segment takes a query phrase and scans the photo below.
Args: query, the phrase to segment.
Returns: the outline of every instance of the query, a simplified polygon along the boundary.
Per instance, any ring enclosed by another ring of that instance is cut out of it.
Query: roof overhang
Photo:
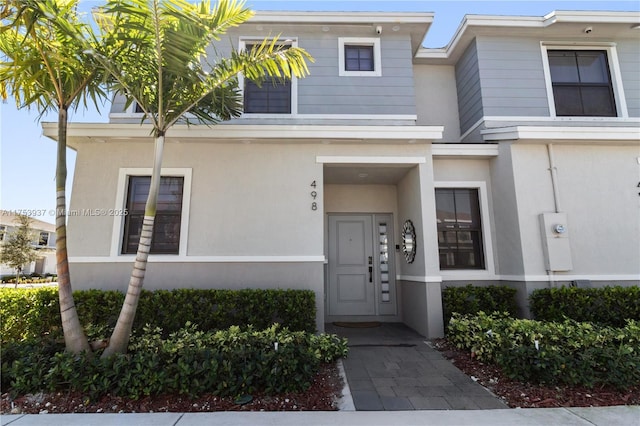
[[[513,127],[491,128],[480,131],[484,140],[488,142],[513,141],[520,141],[536,143],[547,142],[595,143],[602,142],[613,142],[617,144],[640,145],[640,127],[589,127],[583,126],[577,127],[561,126],[511,126]]]
[[[444,126],[381,126],[309,125],[223,125],[214,126],[198,125],[175,125],[168,130],[165,138],[170,142],[247,143],[385,143],[399,144],[428,143],[442,138]],[[149,142],[153,140],[151,125],[105,123],[70,123],[67,130],[68,146],[75,149],[81,143],[104,143],[121,141],[138,142]],[[53,140],[57,140],[57,123],[47,122],[42,124],[43,134]]]
[[[478,36],[519,37],[535,37],[547,39],[559,38],[564,40],[568,39],[581,42],[591,42],[624,38],[640,39],[640,12],[588,11],[555,11],[541,17],[514,16],[466,15],[449,44],[442,48],[420,48],[414,58],[415,63],[434,64],[455,64],[466,49],[471,41]],[[593,31],[585,32],[586,27],[591,27]]]
[[[413,12],[409,13],[397,12],[322,12],[300,11],[289,12],[273,11],[258,11],[245,25],[259,25],[262,31],[266,34],[271,30],[278,32],[286,31],[286,26],[302,26],[308,29],[317,26],[320,31],[331,31],[331,26],[350,27],[368,27],[372,35],[376,35],[376,27],[381,26],[383,35],[408,33],[411,39],[412,51],[414,55],[418,51],[434,18],[434,13],[428,12]],[[277,25],[277,28],[268,28],[270,24]]]

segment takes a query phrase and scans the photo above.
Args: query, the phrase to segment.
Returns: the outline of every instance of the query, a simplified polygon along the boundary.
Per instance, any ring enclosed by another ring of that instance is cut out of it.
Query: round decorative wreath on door
[[[414,262],[416,251],[416,238],[415,229],[413,224],[411,220],[406,220],[404,223],[402,233],[402,249],[405,259],[409,264]]]

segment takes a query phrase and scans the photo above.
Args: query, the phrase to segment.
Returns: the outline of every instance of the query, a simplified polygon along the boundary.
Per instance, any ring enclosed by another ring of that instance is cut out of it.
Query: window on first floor
[[[610,117],[617,116],[616,107],[607,51],[603,50],[548,50],[549,71],[552,85],[556,116],[591,116]]]
[[[436,210],[440,269],[484,269],[484,260],[482,230],[478,188],[436,188]]]
[[[150,254],[178,254],[180,240],[184,177],[173,177],[163,176],[160,181],[160,186]],[[125,216],[122,249],[122,254],[136,254],[144,216],[144,212],[150,186],[151,176],[129,176],[126,200],[127,216]]]

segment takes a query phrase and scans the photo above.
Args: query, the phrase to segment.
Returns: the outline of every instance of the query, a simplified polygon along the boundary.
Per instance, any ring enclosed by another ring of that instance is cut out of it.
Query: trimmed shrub
[[[453,315],[448,331],[448,339],[459,348],[468,350],[481,361],[494,362],[511,378],[534,383],[580,385],[591,387],[608,385],[623,389],[640,385],[640,325],[631,319],[622,328],[617,328],[570,320],[559,322],[546,322],[506,318],[506,314],[479,315]]]
[[[7,354],[8,349],[3,348],[3,359],[8,355],[13,358],[3,373],[3,380],[11,380],[11,391],[15,394],[34,393],[40,391],[79,391],[94,399],[107,393],[134,398],[163,393],[199,394],[206,393],[222,396],[236,396],[258,392],[273,394],[302,391],[308,388],[321,362],[330,362],[347,353],[347,340],[333,335],[315,335],[301,331],[293,332],[275,325],[259,331],[250,326],[243,330],[236,326],[214,332],[199,331],[192,323],[165,338],[159,328],[146,328],[141,335],[132,338],[127,355],[118,355],[108,358],[76,356],[62,351],[52,353],[44,347],[31,346],[28,342],[19,342],[20,349],[12,348],[13,354]]]
[[[209,290],[178,289],[169,291],[142,291],[133,330],[140,331],[145,324],[163,329],[165,336],[180,329],[189,320],[204,331],[225,329],[233,325],[245,326],[251,324],[257,329],[263,329],[277,323],[294,331],[315,332],[315,293],[310,290],[262,290],[258,289],[230,290],[213,289]],[[0,289],[0,328],[2,343],[50,336],[59,339],[62,335],[57,288],[25,289]],[[116,291],[87,290],[74,292],[74,297],[80,320],[85,327],[90,338],[106,337],[115,326],[125,295]]]
[[[531,311],[536,319],[543,321],[562,321],[567,318],[580,322],[585,321],[618,327],[623,327],[626,320],[640,321],[640,286],[626,287],[614,286],[616,287],[590,288],[564,287],[535,290],[529,297]]]
[[[510,287],[504,286],[495,286],[479,287],[470,284],[464,287],[448,287],[442,290],[444,322],[447,325],[453,313],[466,314],[475,314],[481,311],[488,312],[507,312],[514,317],[517,313],[517,304],[515,298],[516,290]]]

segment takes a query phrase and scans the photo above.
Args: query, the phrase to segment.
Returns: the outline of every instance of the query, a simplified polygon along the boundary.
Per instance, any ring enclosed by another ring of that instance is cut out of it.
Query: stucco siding
[[[458,110],[455,70],[454,66],[444,66],[414,65],[414,72],[416,99],[416,106],[418,118],[416,124],[421,125],[433,125],[444,126],[444,133],[441,142],[458,142],[460,138],[460,124]]]
[[[614,282],[616,276],[622,276],[640,278],[640,228],[637,185],[638,177],[638,146],[610,146],[563,145],[555,144],[553,148],[558,177],[558,186],[562,211],[567,213],[570,244],[573,267],[571,271],[556,274],[559,281],[563,275],[586,276],[598,281],[598,276],[608,276]],[[528,242],[523,248],[526,274],[546,274],[541,245],[541,233],[538,218],[539,213],[554,211],[553,195],[546,147],[542,145],[519,145],[513,147],[516,190],[521,231],[524,240]]]

